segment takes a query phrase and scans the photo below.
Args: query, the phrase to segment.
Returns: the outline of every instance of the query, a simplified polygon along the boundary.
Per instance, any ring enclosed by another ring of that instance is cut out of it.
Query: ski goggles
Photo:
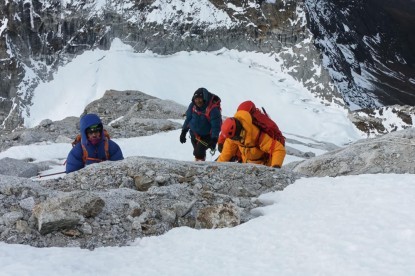
[[[86,131],[87,134],[97,133],[101,133],[102,131],[102,125],[98,124],[99,125],[93,125],[87,128]]]

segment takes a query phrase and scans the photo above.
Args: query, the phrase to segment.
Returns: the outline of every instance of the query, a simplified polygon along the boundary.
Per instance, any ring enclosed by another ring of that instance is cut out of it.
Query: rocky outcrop
[[[61,246],[65,247],[72,246],[91,249],[104,246],[126,245],[137,238],[163,234],[173,228],[183,226],[199,229],[209,229],[236,226],[255,218],[255,214],[252,210],[263,205],[257,198],[262,194],[283,189],[301,177],[312,176],[332,176],[374,173],[415,173],[415,164],[407,161],[415,159],[415,132],[412,128],[395,132],[373,139],[365,139],[340,149],[335,149],[326,154],[300,162],[288,164],[281,169],[249,164],[200,162],[187,162],[164,159],[137,157],[130,157],[121,161],[95,164],[61,178],[42,181],[4,175],[0,177],[0,242],[27,244],[38,247]]]
[[[103,122],[114,137],[120,137],[127,138],[131,137],[148,136],[163,131],[168,131],[181,128],[180,124],[172,122],[170,119],[183,119],[183,115],[186,110],[186,107],[169,100],[162,100],[148,95],[138,91],[120,91],[110,90],[105,92],[104,96],[98,100],[94,101],[86,106],[83,114],[90,113],[99,114]]]
[[[375,138],[362,140],[348,146],[295,164],[290,164],[290,168],[295,172],[309,176],[316,176],[320,177],[325,176],[355,175],[362,174],[385,173],[415,173],[415,163],[411,161],[415,159],[415,129],[411,128],[405,130],[394,132]]]
[[[162,234],[175,227],[185,226],[198,229],[233,227],[253,219],[252,209],[262,205],[256,198],[263,193],[281,190],[296,180],[300,175],[284,170],[277,170],[263,166],[230,163],[186,162],[137,157],[131,157],[117,162],[105,162],[89,166],[79,171],[67,175],[63,178],[38,182],[21,178],[6,176],[0,177],[0,241],[11,243],[27,244],[38,247],[61,246],[75,246],[92,249],[103,246],[125,245],[137,238]],[[141,180],[145,178],[148,185],[144,188],[138,189]]]
[[[183,106],[171,101],[158,99],[150,96],[139,91],[120,91],[110,90],[105,92],[103,97],[89,104],[85,109],[83,113],[94,113],[99,115],[111,137],[116,138],[126,138],[152,135],[159,132],[168,131],[181,128],[181,125],[170,120],[171,119],[182,119],[186,108]],[[71,143],[79,132],[79,117],[68,117],[60,121],[43,120],[37,127],[28,129],[22,128],[0,136],[0,151],[3,151],[13,146],[20,145],[27,145],[36,143],[49,141],[57,143]]]
[[[0,175],[7,175],[28,178],[35,176],[42,170],[46,169],[48,167],[42,164],[37,164],[29,163],[30,160],[24,161],[6,157],[7,158],[0,159]]]
[[[415,115],[415,107],[409,106],[404,106],[395,105],[391,106],[387,106],[373,109],[368,108],[354,111],[349,114],[349,118],[356,126],[362,132],[367,134],[367,137],[374,137],[396,131],[413,127],[414,123]]]

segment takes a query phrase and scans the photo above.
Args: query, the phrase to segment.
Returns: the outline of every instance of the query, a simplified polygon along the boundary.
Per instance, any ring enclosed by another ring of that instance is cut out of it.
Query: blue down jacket
[[[217,106],[211,109],[209,119],[205,114],[206,109],[210,101],[213,96],[207,89],[203,89],[203,94],[204,104],[200,109],[195,105],[193,98],[186,112],[186,118],[183,124],[182,129],[186,131],[190,129],[190,133],[193,138],[196,134],[201,137],[208,136],[212,138],[218,138],[222,122],[221,113],[220,109]]]
[[[104,131],[102,131],[101,136],[101,140],[97,145],[93,145],[88,141],[86,133],[87,128],[93,125],[102,124],[101,120],[97,115],[93,114],[87,114],[82,117],[80,121],[81,143],[76,144],[69,153],[67,158],[66,165],[66,174],[83,168],[87,165],[107,160],[105,152],[105,139],[107,139],[104,134]],[[113,140],[108,140],[108,151],[110,156],[109,160],[114,161],[120,160],[124,159],[122,152],[119,146]],[[96,160],[86,160],[84,165],[83,158],[83,152],[82,145],[84,145],[88,153],[88,158],[98,159]]]

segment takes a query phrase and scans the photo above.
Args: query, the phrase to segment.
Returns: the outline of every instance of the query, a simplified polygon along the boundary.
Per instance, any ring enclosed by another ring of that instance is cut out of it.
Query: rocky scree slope
[[[224,164],[184,162],[137,157],[131,157],[122,161],[101,163],[70,174],[61,179],[37,182],[27,179],[10,176],[0,176],[0,240],[9,243],[27,244],[38,247],[60,246],[64,247],[73,246],[92,249],[103,246],[125,245],[137,238],[162,234],[175,227],[185,226],[198,229],[203,228],[209,229],[236,226],[255,217],[251,210],[263,204],[256,199],[260,194],[282,189],[296,180],[299,176],[289,171],[277,170],[263,166],[230,163]]]
[[[264,166],[232,163],[188,162],[154,158],[130,157],[122,161],[94,164],[60,179],[40,181],[14,176],[0,176],[0,240],[9,243],[27,244],[38,247],[60,246],[64,247],[73,246],[92,249],[103,246],[127,245],[136,238],[162,234],[175,227],[184,226],[199,229],[209,229],[236,226],[260,215],[255,208],[265,204],[257,199],[260,194],[283,189],[300,177],[315,176],[331,176],[376,173],[415,173],[415,164],[408,161],[414,159],[415,133],[413,128],[388,134],[374,139],[364,139],[344,148],[331,151],[327,154],[296,163],[291,163],[278,170]]]

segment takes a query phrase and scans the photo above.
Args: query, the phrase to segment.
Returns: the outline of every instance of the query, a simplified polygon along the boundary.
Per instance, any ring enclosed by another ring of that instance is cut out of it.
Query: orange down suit
[[[226,139],[221,153],[217,160],[219,162],[226,162],[236,155],[238,148],[241,153],[242,163],[252,163],[270,166],[282,166],[286,153],[285,147],[278,141],[273,139],[267,134],[263,132],[260,132],[259,128],[253,125],[251,116],[248,111],[240,110],[235,113],[234,118],[238,119],[241,123],[243,128],[241,132],[241,140],[237,141],[229,139]]]

